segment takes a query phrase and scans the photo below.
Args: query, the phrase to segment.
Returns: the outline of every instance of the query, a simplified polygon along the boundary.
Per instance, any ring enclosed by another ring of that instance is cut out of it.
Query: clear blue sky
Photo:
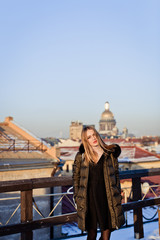
[[[29,0],[23,1],[19,0],[2,0],[0,4],[0,118],[1,123],[8,116],[13,116],[15,121],[40,137],[69,137],[69,128],[71,121],[79,120],[85,124],[95,124],[97,129],[101,114],[104,110],[104,102],[109,101],[111,110],[114,114],[120,132],[126,126],[132,134],[139,135],[160,135],[160,7],[160,0],[137,0],[131,1],[125,0],[103,1],[87,0]]]

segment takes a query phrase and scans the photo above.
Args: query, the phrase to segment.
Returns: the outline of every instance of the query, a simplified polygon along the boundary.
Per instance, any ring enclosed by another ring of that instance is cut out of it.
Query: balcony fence
[[[71,205],[74,210],[75,207],[70,197],[73,195],[72,188],[67,191],[63,193],[52,193],[44,195],[50,198],[58,196],[59,198],[56,204],[52,206],[51,210],[47,216],[43,214],[36,202],[36,196],[33,196],[33,190],[41,188],[51,188],[59,186],[72,186],[73,182],[71,177],[51,177],[49,178],[42,178],[22,180],[10,181],[5,181],[0,183],[0,193],[6,193],[20,191],[20,202],[16,208],[13,212],[9,217],[6,222],[0,222],[0,236],[4,236],[19,233],[21,233],[21,240],[33,240],[33,230],[38,229],[56,226],[56,225],[74,222],[78,221],[77,220],[77,215],[75,209],[72,213],[68,213],[55,216],[51,216],[63,199],[66,199]],[[144,169],[140,170],[136,170],[120,172],[120,179],[132,179],[132,187],[122,189],[123,197],[124,201],[123,206],[124,213],[131,210],[133,211],[134,227],[134,236],[137,240],[144,237],[143,226],[143,218],[146,218],[146,220],[152,220],[156,216],[159,211],[158,205],[160,204],[160,199],[158,189],[160,185],[147,186],[143,189],[144,193],[142,195],[141,180],[142,177],[151,176],[155,176],[160,174],[160,169]],[[152,216],[147,218],[142,213],[142,208],[149,207],[147,206],[154,207],[155,211]],[[14,214],[21,208],[20,223],[10,224],[10,220],[14,217]],[[33,220],[33,208],[39,215],[41,219]],[[149,198],[145,197],[151,192],[153,196]],[[127,202],[128,190],[129,192],[129,196],[130,202]],[[2,198],[1,197],[0,201],[4,201],[8,199]],[[12,200],[17,199],[17,196],[9,199]],[[127,213],[126,216],[126,226],[128,225],[127,218]]]

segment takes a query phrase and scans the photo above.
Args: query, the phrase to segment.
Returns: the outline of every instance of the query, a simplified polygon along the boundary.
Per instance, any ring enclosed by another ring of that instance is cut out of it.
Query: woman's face
[[[89,142],[90,146],[95,147],[99,145],[98,142],[96,135],[96,134],[92,129],[88,129],[86,133],[88,144]]]

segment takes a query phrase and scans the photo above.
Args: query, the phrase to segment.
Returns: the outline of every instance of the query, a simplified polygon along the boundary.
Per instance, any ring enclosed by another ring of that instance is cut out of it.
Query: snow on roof
[[[38,137],[32,133],[28,130],[23,127],[15,122],[16,121],[12,121],[13,123],[27,133],[34,138],[40,142],[42,142],[42,139]],[[43,143],[46,147],[51,148],[50,144],[46,143],[48,142],[43,141]]]
[[[123,163],[130,162],[135,163],[144,162],[159,161],[160,161],[160,159],[153,156],[149,156],[149,157],[134,158],[127,158],[129,157],[123,158],[119,158],[119,163]]]
[[[154,151],[158,154],[160,154],[160,144],[153,146],[147,146],[143,148],[145,149],[151,151],[149,152]]]
[[[74,141],[70,139],[60,139],[60,143],[58,143],[58,147],[76,147],[74,146],[79,147],[80,146],[80,142]]]
[[[152,156],[153,158],[153,156],[160,159],[160,157],[159,156],[144,149],[140,147],[134,146],[121,146],[121,152],[122,150],[120,157],[118,158],[126,158],[124,157],[133,158],[137,158],[148,157]]]
[[[122,148],[121,149],[121,153],[120,158],[123,158],[121,159],[126,158],[134,158],[135,156],[135,148],[128,148],[124,147]]]
[[[60,153],[61,157],[59,157],[63,160],[74,160],[76,155],[78,151],[78,148],[60,148]]]

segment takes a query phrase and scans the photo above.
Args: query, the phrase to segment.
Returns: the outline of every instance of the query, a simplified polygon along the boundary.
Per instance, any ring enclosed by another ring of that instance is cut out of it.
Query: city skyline
[[[106,101],[110,102],[110,109],[113,113],[120,131],[125,127],[136,136],[149,135],[160,135],[160,113],[159,109],[160,103],[159,91],[160,87],[160,70],[159,66],[160,58],[160,35],[159,26],[160,18],[159,14],[160,2],[146,0],[130,2],[126,1],[104,1],[98,2],[93,0],[85,1],[50,1],[45,2],[36,0],[24,2],[17,0],[13,1],[9,0],[0,2],[0,27],[1,31],[0,46],[1,55],[0,62],[1,69],[0,73],[1,85],[0,101],[1,105],[0,114],[0,122],[4,121],[5,117],[12,116],[16,122],[39,137],[69,137],[69,126],[72,121],[79,121],[85,124],[94,124],[99,130],[99,121]]]

